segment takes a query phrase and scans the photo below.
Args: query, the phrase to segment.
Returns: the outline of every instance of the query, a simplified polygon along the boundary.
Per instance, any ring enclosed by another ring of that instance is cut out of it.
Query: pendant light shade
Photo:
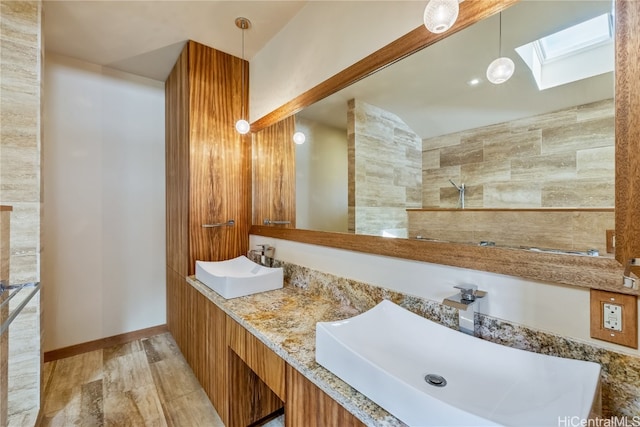
[[[491,62],[488,67],[486,72],[486,76],[489,81],[494,84],[502,84],[511,78],[515,70],[515,64],[510,58],[501,56],[501,50],[502,12],[500,12],[499,37],[499,43],[498,58]]]
[[[513,74],[515,70],[515,64],[510,58],[506,57],[500,57],[491,62],[487,69],[486,76],[489,81],[494,84],[500,84],[506,82]]]
[[[250,126],[249,122],[245,118],[245,107],[244,102],[245,96],[244,81],[245,83],[244,56],[244,31],[250,27],[250,22],[247,18],[239,17],[235,21],[235,25],[242,30],[242,56],[241,93],[241,99],[242,105],[241,118],[236,122],[235,127],[237,132],[243,135],[248,133],[250,130]]]
[[[425,27],[432,33],[441,33],[449,29],[455,22],[458,16],[459,10],[458,0],[430,0],[426,5],[423,18]]]
[[[305,134],[302,132],[298,131],[293,134],[293,142],[299,145],[303,144],[305,142],[306,138]]]
[[[250,128],[250,125],[247,120],[241,119],[236,122],[235,127],[238,133],[243,134],[245,134],[249,132]]]

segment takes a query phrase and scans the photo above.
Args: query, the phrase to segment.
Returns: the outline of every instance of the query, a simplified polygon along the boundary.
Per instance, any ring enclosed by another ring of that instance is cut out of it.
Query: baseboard
[[[168,328],[166,324],[156,326],[126,333],[87,342],[46,352],[44,354],[44,363],[65,358],[88,352],[126,343],[136,340],[141,339],[168,332]]]

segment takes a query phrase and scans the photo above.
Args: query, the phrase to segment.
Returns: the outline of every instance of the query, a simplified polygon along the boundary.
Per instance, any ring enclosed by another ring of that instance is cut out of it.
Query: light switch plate
[[[638,327],[637,306],[638,304],[636,296],[591,289],[591,320],[590,324],[591,328],[591,337],[633,348],[638,348]]]

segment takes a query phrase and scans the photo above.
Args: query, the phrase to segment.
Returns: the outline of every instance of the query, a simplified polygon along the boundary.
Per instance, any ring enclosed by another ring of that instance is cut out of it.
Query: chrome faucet
[[[274,257],[275,248],[267,244],[261,244],[256,246],[260,249],[253,249],[249,251],[249,258],[262,265],[266,267],[271,267],[273,263]]]
[[[449,179],[449,181],[459,192],[458,208],[464,209],[465,207],[465,184],[463,183],[459,186],[455,184],[455,182],[451,179]]]
[[[475,314],[477,310],[478,301],[477,300],[484,297],[488,293],[478,290],[477,286],[472,284],[454,286],[454,288],[459,289],[460,292],[444,299],[443,304],[453,307],[458,309],[459,317],[459,330],[470,335],[474,335],[475,327]]]

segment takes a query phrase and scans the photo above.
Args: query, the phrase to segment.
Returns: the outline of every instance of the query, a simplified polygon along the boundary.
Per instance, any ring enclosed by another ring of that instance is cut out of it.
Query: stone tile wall
[[[422,197],[423,207],[455,208],[458,204],[458,191],[449,182],[449,178],[466,186],[465,206],[470,208],[595,207],[613,207],[615,186],[614,143],[614,107],[613,98],[560,111],[423,140],[423,190]]]
[[[0,205],[12,205],[10,242],[11,248],[10,271],[10,283],[39,281],[41,245],[40,221],[42,210],[41,169],[41,133],[42,51],[42,5],[40,1],[0,0]],[[9,328],[9,425],[29,426],[34,424],[40,402],[39,379],[41,359],[40,298],[37,294]]]
[[[348,170],[349,192],[348,196],[349,216],[349,231],[360,234],[381,235],[385,232],[406,238],[407,221],[406,208],[418,208],[422,206],[422,176],[421,139],[397,116],[384,110],[357,100],[351,100],[348,104],[347,132],[348,136]]]

